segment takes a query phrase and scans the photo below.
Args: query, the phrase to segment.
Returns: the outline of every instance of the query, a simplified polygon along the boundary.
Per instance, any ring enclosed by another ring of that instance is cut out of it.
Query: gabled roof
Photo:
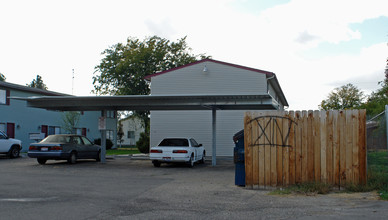
[[[266,71],[258,69],[248,67],[234,64],[229,63],[211,59],[204,59],[199,61],[198,61],[188,64],[178,67],[174,68],[164,71],[149,75],[144,77],[144,79],[149,80],[153,77],[167,73],[173,71],[184,68],[201,63],[206,62],[211,62],[225,65],[230,66],[237,68],[243,69],[260,73],[265,74],[269,76],[273,76],[275,74],[272,72]]]
[[[275,74],[275,73],[258,69],[248,67],[229,63],[221,61],[210,59],[205,59],[198,61],[168,70],[149,75],[143,78],[150,81],[152,77],[154,77],[167,73],[177,70],[181,69],[194,65],[206,62],[211,62],[229,66],[242,69],[251,71],[263,74],[265,74],[268,81],[273,87],[278,95],[281,102],[284,106],[289,106],[289,105],[282,90]]]
[[[70,95],[66,94],[41,89],[29,87],[11,83],[5,82],[0,81],[0,88],[4,88],[16,90],[33,93],[42,95],[47,96],[68,96]]]

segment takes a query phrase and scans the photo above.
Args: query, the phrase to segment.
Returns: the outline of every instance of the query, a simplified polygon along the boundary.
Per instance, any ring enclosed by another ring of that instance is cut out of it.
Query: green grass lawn
[[[121,155],[132,154],[136,154],[140,153],[138,149],[129,149],[123,148],[125,149],[110,149],[106,151],[106,155]]]
[[[370,151],[372,152],[368,152],[368,166],[367,187],[368,187],[373,190],[377,190],[380,194],[380,197],[385,200],[388,200],[388,151]]]

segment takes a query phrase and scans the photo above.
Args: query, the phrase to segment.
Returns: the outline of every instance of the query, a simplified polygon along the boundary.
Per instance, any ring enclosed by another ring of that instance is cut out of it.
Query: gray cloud
[[[295,41],[302,44],[305,44],[315,40],[319,39],[319,37],[312,35],[306,31],[305,31],[301,33],[300,33],[296,39]]]
[[[347,84],[350,83],[354,85],[367,94],[369,94],[374,91],[381,88],[382,87],[378,83],[384,80],[384,70],[380,71],[376,71],[371,74],[355,77],[349,78],[345,80],[335,81],[333,81],[327,85],[337,88]]]

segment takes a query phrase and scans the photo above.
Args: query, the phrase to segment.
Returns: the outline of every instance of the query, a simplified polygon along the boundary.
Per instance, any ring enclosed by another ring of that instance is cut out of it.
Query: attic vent
[[[207,73],[208,70],[206,64],[203,69],[203,72],[206,73]]]

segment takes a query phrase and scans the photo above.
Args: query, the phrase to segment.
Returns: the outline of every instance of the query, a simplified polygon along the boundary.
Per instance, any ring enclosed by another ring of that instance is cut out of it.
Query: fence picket
[[[246,112],[245,114],[244,121],[245,119],[244,126],[244,148],[245,156],[244,154],[245,166],[245,182],[247,187],[250,187],[254,184],[252,183],[253,177],[253,172],[252,161],[253,159],[251,151],[252,151],[252,137],[253,133],[252,130],[252,125],[251,121],[252,117],[251,112]],[[254,171],[257,172],[257,170]]]
[[[351,182],[353,179],[352,167],[353,159],[353,121],[352,116],[353,118],[352,111],[353,110],[347,110],[345,111],[346,117],[346,146],[346,184],[351,183]]]
[[[264,143],[265,145],[265,139],[264,134],[262,129],[266,128],[265,127],[265,122],[264,118],[263,118],[258,121],[262,124],[262,126],[264,127],[260,128],[262,137],[258,140],[260,145],[259,144],[258,150],[259,148],[259,185],[260,187],[258,188],[262,188],[265,187],[265,166],[266,168],[265,161],[265,148]],[[264,116],[262,113],[260,116]]]
[[[290,120],[289,119],[290,126],[289,128],[288,143],[290,146],[289,148],[288,146],[289,152],[289,184],[293,185],[294,183],[295,185],[295,171],[296,163],[295,165],[296,160],[295,155],[296,155],[295,148],[295,124],[294,111],[289,111],[289,112],[288,116]]]
[[[308,115],[307,111],[302,111],[302,134],[302,182],[307,182],[308,180],[308,142],[307,138],[308,136]]]
[[[264,122],[266,127],[266,133],[265,131],[266,136],[264,146],[265,158],[264,156],[265,170],[265,178],[264,183],[265,181],[265,186],[270,186],[271,184],[271,154],[270,135],[272,133],[268,132],[271,131],[271,122],[270,118],[264,118]],[[264,116],[266,116],[270,115],[270,112],[265,112],[268,113]]]
[[[314,111],[313,114],[313,136],[314,156],[314,181],[318,183],[321,179],[321,170],[323,167],[321,161],[321,155],[323,147],[321,144],[322,140],[321,139],[321,135],[323,135],[321,131],[321,124],[323,123],[320,117],[320,111]]]
[[[326,159],[326,177],[327,183],[332,183],[333,181],[333,170],[334,158],[333,141],[334,143],[333,136],[333,111],[327,111],[326,114],[326,119],[327,125],[325,129],[326,129],[326,135],[327,133],[326,140],[326,158],[323,157],[322,160]]]
[[[252,157],[253,159],[252,164],[253,170],[255,170],[259,168],[259,151],[258,146],[253,146],[251,149],[252,153]],[[257,134],[260,135],[260,130],[258,127],[258,122],[255,120],[253,120],[252,123],[252,137],[254,142],[255,142],[257,138],[256,137]],[[253,186],[254,188],[258,188],[259,186],[259,172],[253,172],[252,176],[253,180]],[[258,113],[253,113],[253,119],[258,117]]]
[[[271,139],[272,144],[274,144],[274,145],[270,147],[271,163],[270,171],[271,173],[271,186],[276,187],[277,185],[277,143],[277,129],[277,121],[278,123],[277,119],[273,125],[271,122],[272,127],[270,132],[272,132]],[[274,112],[273,116],[279,116],[279,112]]]
[[[314,172],[314,142],[313,127],[314,129],[313,122],[313,111],[309,110],[308,112],[307,129],[307,140],[308,144],[307,149],[307,178],[309,182],[314,182],[315,177]]]
[[[283,135],[282,140],[283,138],[283,145],[282,149],[283,153],[283,185],[287,186],[288,184],[289,186],[289,155],[288,138],[285,137],[287,137],[289,122],[288,120],[283,120],[282,135]],[[287,114],[288,113],[284,112],[283,117],[287,117]]]
[[[345,116],[345,112],[341,110],[339,113],[339,140],[340,146],[339,144],[340,152],[340,158],[339,156],[340,164],[340,186],[342,187],[346,185],[346,134],[346,130],[345,121],[346,123]]]
[[[366,126],[362,126],[367,124],[366,123],[366,111],[367,110],[363,109],[359,111],[359,128],[358,132],[359,143],[358,141],[359,147],[359,176],[360,178],[359,183],[362,184],[366,184],[367,164],[367,151]]]
[[[340,184],[340,140],[339,142],[340,136],[339,116],[339,112],[340,111],[336,110],[334,111],[333,112],[333,184],[339,186]]]
[[[302,132],[301,134],[303,125],[301,118],[302,116],[300,111],[296,111],[295,114],[295,122],[297,126],[293,126],[295,127],[295,183],[301,183],[302,181]]]
[[[283,126],[282,121],[277,125],[279,126],[276,130],[276,139],[277,147],[276,145],[277,153],[277,159],[276,163],[277,173],[277,181],[276,181],[278,186],[283,186],[283,158],[282,145],[281,147],[282,141],[282,135],[281,130]],[[279,112],[279,116],[283,116],[283,112]]]
[[[352,135],[353,139],[352,144],[352,176],[353,178],[352,183],[355,184],[359,184],[359,140],[358,136],[359,124],[359,111],[357,110],[352,110],[352,125],[353,123],[352,130]]]

